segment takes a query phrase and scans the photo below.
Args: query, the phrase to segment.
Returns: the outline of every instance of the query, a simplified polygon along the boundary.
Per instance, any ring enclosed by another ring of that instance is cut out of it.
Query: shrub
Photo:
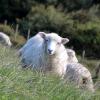
[[[22,18],[27,15],[27,14],[30,10],[31,8],[31,4],[30,0],[0,0],[0,21],[4,21],[5,19],[9,21],[7,22],[15,22],[16,20],[16,18]]]
[[[76,9],[76,11],[82,8],[85,8],[83,9],[88,8],[92,5],[92,1],[94,0],[57,0],[56,3],[57,6],[62,5],[63,7],[64,12],[65,11],[69,11],[67,12],[71,11],[75,11]],[[47,0],[50,1],[56,1],[54,0]]]
[[[92,21],[88,22],[84,24],[77,23],[76,27],[77,26],[76,32],[73,34],[72,39],[72,44],[74,44],[74,47],[79,49],[79,51],[86,50],[86,56],[89,56],[100,57],[99,54],[100,56],[100,51],[99,53],[100,47],[100,22],[99,21],[97,22]]]
[[[92,4],[93,0],[41,0],[43,1],[39,0],[33,0],[33,3],[35,1],[40,4],[48,5],[59,6],[59,5],[63,6],[63,10],[69,10],[67,11],[77,10],[77,9],[90,7]]]
[[[72,28],[73,24],[73,21],[68,17],[70,16],[67,16],[63,13],[59,11],[52,6],[50,6],[46,8],[44,7],[46,6],[41,5],[39,6],[37,6],[33,7],[31,11],[28,15],[24,20],[20,22],[20,25],[21,33],[27,33],[28,28],[32,29],[31,30],[31,34],[34,35],[36,32],[41,31],[47,31],[60,33],[61,36],[61,33],[69,33]]]

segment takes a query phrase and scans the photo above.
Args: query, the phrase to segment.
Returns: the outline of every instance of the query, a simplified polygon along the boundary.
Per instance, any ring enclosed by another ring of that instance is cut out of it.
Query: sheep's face
[[[44,34],[42,33],[41,35],[44,40],[45,40],[46,46],[46,50],[49,55],[53,55],[57,53],[58,50],[56,49],[60,49],[61,45],[66,44],[69,40],[67,38],[63,38],[59,36],[55,33]]]

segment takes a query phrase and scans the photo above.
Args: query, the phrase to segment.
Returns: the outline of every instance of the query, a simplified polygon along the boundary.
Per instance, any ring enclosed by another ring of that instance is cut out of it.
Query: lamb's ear
[[[62,38],[62,44],[65,44],[69,42],[69,39],[67,38]]]
[[[45,39],[46,33],[44,32],[39,32],[38,34],[44,39]]]

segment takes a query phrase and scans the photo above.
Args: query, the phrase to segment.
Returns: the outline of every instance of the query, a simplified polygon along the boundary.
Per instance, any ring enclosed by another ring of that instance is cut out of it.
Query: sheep
[[[63,38],[58,35],[59,34],[53,33],[49,33],[47,34],[43,32],[39,32],[34,38],[33,36],[33,43],[29,42],[27,43],[31,43],[29,44],[25,44],[28,45],[23,47],[19,50],[22,51],[24,50],[24,52],[21,52],[22,63],[26,66],[32,66],[32,68],[41,69],[43,70],[41,71],[51,71],[62,77],[65,73],[66,67],[68,56],[66,52],[66,49],[64,45],[65,44],[70,41],[69,40],[68,38]],[[28,41],[32,41],[32,37],[31,40]],[[29,45],[31,44],[31,46]],[[35,39],[37,40],[34,40]],[[37,43],[34,43],[35,42]],[[23,48],[25,49],[22,49]]]
[[[76,56],[75,51],[71,49],[66,49],[68,56],[68,62],[71,63],[75,63],[73,62],[77,63],[78,61],[78,60]]]
[[[43,40],[39,34],[40,33],[45,33],[43,32],[39,32],[39,33],[29,39],[22,48],[18,51],[18,55],[21,56],[21,54],[23,54],[26,50],[27,52],[27,48],[28,50],[32,45],[32,48],[38,48],[37,49],[39,48],[35,47],[43,42]],[[34,44],[34,47],[33,46]]]
[[[58,75],[62,79],[72,81],[76,86],[80,87],[84,86],[84,88],[88,88],[89,90],[94,91],[93,84],[91,77],[91,75],[89,71],[82,65],[76,62],[77,63],[73,62],[70,63],[68,60],[68,53],[66,52],[66,48],[64,46],[65,43],[69,42],[69,39],[65,38],[63,38],[54,33],[51,33],[47,34],[43,32],[39,32],[39,33],[35,35],[35,36],[28,40],[26,44],[19,50],[21,53],[22,62],[24,65],[25,66],[32,66],[33,69],[36,69],[41,70],[45,72],[52,72]]]
[[[10,47],[12,46],[12,44],[10,40],[9,36],[2,32],[0,32],[0,44]]]
[[[94,92],[94,87],[91,74],[87,68],[83,65],[79,63],[68,63],[66,67],[66,74],[64,75],[64,79],[68,81],[73,83],[73,84],[79,88],[85,89],[89,91]]]

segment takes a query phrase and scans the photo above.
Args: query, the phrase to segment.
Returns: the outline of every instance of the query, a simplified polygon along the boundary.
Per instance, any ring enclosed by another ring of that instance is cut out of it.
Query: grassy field
[[[0,100],[100,100],[100,92],[99,88],[95,93],[88,93],[88,92],[77,89],[74,86],[70,85],[69,85],[62,81],[57,77],[53,75],[48,74],[44,74],[41,72],[34,71],[29,69],[22,69],[20,63],[18,62],[20,62],[17,56],[16,55],[16,50],[7,49],[0,46]],[[92,61],[90,64],[92,63],[94,64],[96,61],[94,63]],[[88,64],[89,65],[89,61]]]

